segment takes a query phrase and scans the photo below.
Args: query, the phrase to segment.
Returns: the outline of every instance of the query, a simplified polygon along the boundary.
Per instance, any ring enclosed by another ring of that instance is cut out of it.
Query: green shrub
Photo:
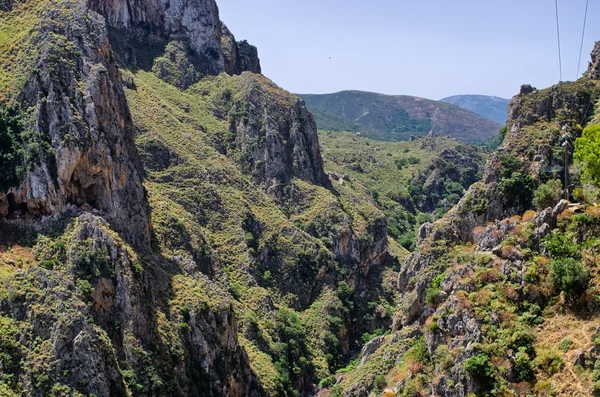
[[[531,198],[531,196],[533,189],[533,182],[531,176],[527,174],[523,174],[519,172],[515,172],[508,177],[501,178],[499,184],[500,194],[504,200],[508,203],[526,206]]]
[[[493,374],[493,368],[489,357],[486,354],[482,353],[475,356],[471,357],[465,361],[464,366],[465,371],[473,376],[481,378],[490,378]]]
[[[590,271],[578,260],[570,257],[568,258],[564,258],[552,260],[552,272],[554,283],[556,288],[564,292],[567,297],[574,298],[579,296],[586,290],[590,280]]]
[[[550,207],[554,207],[558,203],[562,197],[563,193],[562,186],[562,181],[555,179],[554,180],[550,180],[543,184],[539,186],[537,190],[534,193],[534,197],[532,202],[535,207],[540,210]]]
[[[256,243],[254,235],[250,232],[248,231],[246,232],[245,233],[245,237],[246,243],[248,247],[254,247]]]
[[[547,250],[551,258],[555,259],[566,258],[571,258],[580,259],[581,255],[580,251],[574,241],[574,236],[568,233],[567,234],[558,232],[559,233],[554,233],[545,238],[544,243]]]
[[[442,273],[432,279],[431,287],[426,290],[425,300],[427,304],[434,306],[438,305],[441,301],[441,283],[445,277],[445,273]]]
[[[478,195],[472,201],[471,206],[472,212],[476,214],[477,215],[482,215],[486,213],[488,206],[488,200],[484,197],[486,196]]]
[[[342,302],[345,309],[350,311],[354,308],[354,304],[353,297],[354,292],[353,290],[346,281],[340,281],[338,285],[337,293],[338,297]]]
[[[76,284],[81,293],[86,296],[91,294],[94,289],[92,285],[89,281],[84,279],[79,279]]]
[[[238,300],[241,298],[243,291],[244,287],[239,283],[234,281],[230,285],[229,290],[234,299]]]
[[[56,260],[44,260],[43,262],[42,260],[41,267],[42,267],[47,270],[53,270],[55,265],[56,265]]]
[[[377,375],[374,379],[373,383],[373,387],[375,391],[380,392],[384,389],[386,385],[386,381],[384,376],[382,375]]]
[[[563,352],[567,352],[570,349],[574,342],[569,338],[565,338],[560,342],[559,347]]]
[[[407,357],[413,358],[415,362],[423,364],[429,360],[430,356],[425,343],[423,335],[416,340],[411,348],[407,353]]]
[[[408,164],[408,163],[407,159],[403,158],[397,158],[399,159],[395,159],[394,162],[398,169],[400,170],[405,166]]]
[[[330,376],[321,380],[318,384],[319,388],[322,389],[329,388],[335,385],[336,381],[336,377],[333,375],[331,376]]]
[[[364,333],[361,337],[362,343],[365,344],[369,342],[375,338],[380,336],[389,334],[391,331],[389,330],[384,333],[382,329],[377,329],[372,333]]]
[[[184,305],[181,309],[181,312],[184,322],[189,323],[191,316],[190,309],[188,305]]]
[[[576,160],[582,165],[582,176],[587,179],[598,185],[600,184],[600,125],[590,125],[584,129],[582,136],[575,141],[575,151],[574,155]]]
[[[427,288],[426,293],[425,302],[430,305],[434,306],[438,305],[441,301],[441,290],[436,288]]]
[[[515,355],[514,361],[515,361],[514,369],[516,374],[518,378],[525,381],[530,381],[533,377],[533,363],[530,357],[527,352],[527,347],[521,347]]]
[[[0,107],[0,189],[4,191],[11,187],[18,185],[20,176],[23,172],[23,149],[20,136],[22,129],[22,123],[19,118],[17,110],[13,108]]]
[[[504,126],[500,129],[499,134],[502,138],[503,139],[505,138],[507,131],[507,127],[506,125]]]
[[[400,245],[410,251],[413,251],[416,247],[416,233],[411,231],[400,236],[397,240]]]

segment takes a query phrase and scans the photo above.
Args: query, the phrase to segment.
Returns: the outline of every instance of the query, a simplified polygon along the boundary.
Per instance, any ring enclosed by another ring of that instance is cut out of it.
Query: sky
[[[560,81],[556,27],[555,4],[553,0],[257,0],[218,0],[221,19],[239,40],[245,39],[258,47],[263,73],[284,89],[296,93],[327,93],[345,90],[362,90],[394,95],[410,95],[433,99],[460,94],[482,94],[509,98],[518,93],[521,83],[544,88]],[[558,0],[564,82],[576,79],[586,0]],[[589,5],[587,25],[580,74],[586,70],[594,42],[600,40],[600,2],[592,0]]]

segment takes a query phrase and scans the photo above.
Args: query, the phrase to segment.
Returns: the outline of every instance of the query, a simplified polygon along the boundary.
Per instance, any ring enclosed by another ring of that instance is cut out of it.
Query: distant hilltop
[[[479,115],[502,125],[506,124],[507,115],[507,111],[510,100],[508,99],[493,96],[479,95],[457,95],[441,99],[440,101],[452,104],[471,111]]]
[[[431,133],[450,136],[468,143],[482,143],[497,133],[501,129],[501,124],[487,119],[453,104],[409,96],[394,96],[358,91],[343,91],[337,93],[316,95],[308,94],[299,94],[315,117],[319,129],[334,131],[353,131],[375,139],[396,141],[407,140],[412,136],[421,136]]]

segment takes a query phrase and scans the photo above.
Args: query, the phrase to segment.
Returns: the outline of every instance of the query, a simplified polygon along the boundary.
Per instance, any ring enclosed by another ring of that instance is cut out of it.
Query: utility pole
[[[564,176],[565,196],[565,200],[569,200],[570,195],[569,182],[569,152],[573,147],[572,143],[572,139],[570,135],[567,131],[567,124],[562,127],[563,134],[562,137],[564,141],[562,145],[564,148]]]

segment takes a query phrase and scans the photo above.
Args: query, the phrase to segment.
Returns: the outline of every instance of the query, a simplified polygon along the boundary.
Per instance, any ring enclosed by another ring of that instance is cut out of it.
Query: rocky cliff
[[[235,38],[220,21],[215,1],[80,1],[34,0],[2,3],[2,25],[15,41],[0,40],[0,213],[0,344],[2,348],[0,394],[15,395],[251,396],[313,395],[318,380],[332,375],[368,328],[362,322],[373,272],[388,260],[387,220],[360,182],[332,183],[324,171],[315,122],[302,101],[261,76],[256,48]],[[391,324],[391,316],[382,309],[377,308],[379,323]]]
[[[136,152],[133,140],[133,124],[120,81],[120,74],[111,52],[106,29],[100,16],[88,12],[84,5],[74,2],[67,11],[72,22],[65,24],[64,9],[53,6],[43,12],[43,21],[26,44],[25,51],[35,54],[34,61],[35,68],[23,76],[24,82],[14,97],[20,120],[17,128],[20,134],[12,139],[10,147],[3,150],[15,155],[16,160],[9,165],[18,176],[13,186],[3,186],[4,191],[0,196],[0,213],[7,218],[35,217],[60,214],[74,205],[101,212],[134,244],[147,247],[149,243],[148,212],[136,162]]]
[[[482,180],[471,187],[457,205],[439,221],[422,225],[418,233],[418,246],[400,269],[397,286],[401,295],[391,335],[375,339],[362,349],[360,365],[350,369],[330,391],[346,396],[393,395],[426,395],[455,396],[478,395],[541,395],[598,394],[598,387],[592,383],[599,374],[591,368],[598,362],[596,307],[592,297],[598,289],[596,236],[598,232],[597,205],[580,197],[581,204],[560,200],[561,190],[556,191],[550,203],[533,210],[532,198],[545,190],[534,190],[546,181],[559,182],[564,169],[563,134],[568,133],[575,141],[587,124],[597,122],[596,106],[600,96],[598,82],[586,76],[575,83],[563,83],[541,91],[525,85],[510,103],[505,141],[488,161]],[[575,324],[585,337],[575,344],[572,328]],[[572,167],[571,184],[581,184],[576,168]],[[566,280],[564,271],[572,272],[574,279]]]
[[[105,16],[108,25],[118,30],[128,38],[152,43],[159,46],[174,40],[184,43],[185,49],[193,63],[197,66],[200,77],[207,74],[214,75],[224,72],[231,74],[239,74],[245,71],[260,73],[261,69],[256,48],[245,42],[237,42],[227,27],[220,21],[217,4],[214,0],[192,1],[139,0],[123,0],[105,2],[96,0],[88,0],[88,7]],[[124,58],[133,63],[137,62],[136,57],[125,54]]]
[[[257,184],[268,190],[276,190],[288,184],[292,178],[298,178],[320,186],[325,185],[327,181],[324,171],[317,134],[317,127],[314,119],[301,100],[295,96],[279,89],[270,82],[262,80],[257,76],[248,75],[238,81],[237,87],[232,87],[235,93],[228,116],[230,137],[235,140],[235,145],[244,171],[250,173]]]
[[[596,42],[591,54],[591,61],[589,64],[588,69],[583,76],[596,80],[600,79],[600,42]]]

